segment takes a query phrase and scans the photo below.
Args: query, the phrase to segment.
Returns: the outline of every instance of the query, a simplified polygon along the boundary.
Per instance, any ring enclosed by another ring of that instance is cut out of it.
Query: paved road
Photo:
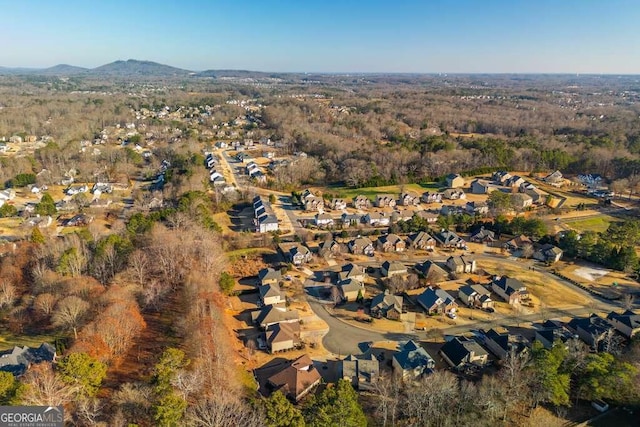
[[[219,149],[215,152],[220,155],[218,156],[221,160],[221,162],[226,169],[228,170],[230,178],[230,184],[234,185],[239,190],[241,190],[238,180],[236,176],[236,170],[234,166],[229,158],[226,150]]]

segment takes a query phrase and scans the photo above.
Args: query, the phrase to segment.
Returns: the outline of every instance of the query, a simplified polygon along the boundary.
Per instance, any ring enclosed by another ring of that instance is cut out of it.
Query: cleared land
[[[580,219],[580,218],[565,220],[564,223],[569,227],[581,233],[587,231],[602,232],[606,231],[611,223],[615,221],[615,218],[605,214],[601,214],[594,217],[584,218]]]

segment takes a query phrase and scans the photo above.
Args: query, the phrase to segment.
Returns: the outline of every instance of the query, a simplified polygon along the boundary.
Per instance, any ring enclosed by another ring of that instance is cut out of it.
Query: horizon
[[[7,17],[3,35],[6,47],[0,58],[0,65],[9,68],[45,68],[65,64],[91,69],[113,62],[110,58],[138,58],[196,72],[207,70],[248,70],[271,73],[360,74],[543,74],[640,75],[640,57],[633,54],[640,45],[640,33],[632,31],[640,16],[640,5],[630,0],[614,0],[605,4],[594,0],[559,2],[548,0],[535,2],[498,0],[479,4],[471,0],[461,0],[452,5],[443,1],[423,2],[412,0],[393,5],[381,0],[371,0],[365,9],[353,2],[342,3],[331,0],[320,5],[301,5],[289,0],[270,5],[254,1],[239,4],[225,0],[212,2],[194,0],[186,4],[155,4],[145,0],[130,1],[118,0],[90,9],[78,1],[38,3],[29,0],[22,2],[10,2],[2,7]]]

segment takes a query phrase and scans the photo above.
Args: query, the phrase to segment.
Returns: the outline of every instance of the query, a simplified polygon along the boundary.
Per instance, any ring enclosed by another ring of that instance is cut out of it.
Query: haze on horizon
[[[462,0],[456,2],[413,0],[396,2],[373,0],[367,2],[330,0],[309,4],[288,0],[269,2],[251,0],[243,2],[194,0],[167,4],[142,0],[114,0],[89,7],[80,0],[42,2],[33,0],[15,1],[0,0],[4,18],[0,42],[0,66],[44,68],[63,63],[91,68],[120,59],[150,60],[194,71],[209,69],[242,69],[281,72],[528,73],[575,73],[640,74],[640,32],[636,28],[640,18],[640,3],[632,0],[595,1],[591,0],[484,1]]]

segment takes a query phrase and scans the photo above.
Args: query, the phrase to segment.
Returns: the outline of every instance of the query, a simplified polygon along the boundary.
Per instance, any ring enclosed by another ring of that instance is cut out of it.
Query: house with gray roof
[[[375,356],[371,354],[364,354],[359,356],[351,355],[348,356],[339,363],[339,367],[340,377],[351,382],[352,386],[359,390],[370,390],[373,388],[373,384],[379,376],[379,362]]]
[[[17,346],[10,350],[0,352],[0,371],[8,372],[17,377],[21,376],[29,369],[31,365],[46,362],[53,363],[56,359],[56,350],[50,343],[43,343],[37,348],[31,348],[27,346],[21,347]]]
[[[466,337],[455,337],[444,344],[440,350],[440,354],[447,363],[454,368],[459,369],[469,364],[479,366],[485,366],[488,361],[488,352],[474,340]]]
[[[372,298],[370,310],[371,316],[377,318],[386,318],[392,320],[398,320],[402,317],[403,297],[390,294],[387,290],[383,293],[379,294]]]
[[[426,310],[427,314],[442,313],[454,313],[459,305],[455,302],[455,298],[442,289],[436,289],[429,287],[421,294],[417,298],[416,302]]]
[[[400,350],[393,355],[392,362],[392,366],[396,375],[400,376],[404,380],[415,379],[432,372],[435,367],[435,361],[424,348],[414,341],[410,340],[405,344],[401,346]]]

